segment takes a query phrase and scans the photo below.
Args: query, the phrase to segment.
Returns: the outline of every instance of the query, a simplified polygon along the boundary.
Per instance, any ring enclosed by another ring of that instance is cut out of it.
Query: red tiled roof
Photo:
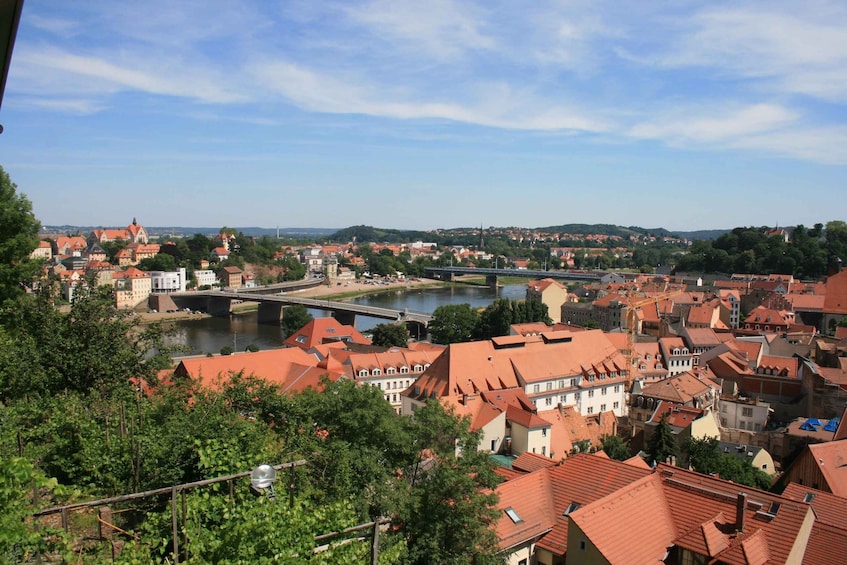
[[[690,373],[691,372],[685,372],[660,381],[644,385],[642,389],[642,395],[680,404],[690,403],[695,398],[708,392],[711,387]]]
[[[810,460],[818,467],[832,493],[841,497],[847,497],[847,439],[823,443],[809,444],[807,448],[811,454]]]
[[[515,459],[512,463],[512,468],[525,472],[532,472],[544,468],[556,466],[556,461],[544,456],[529,452],[524,452]]]
[[[370,345],[372,343],[352,326],[343,325],[334,318],[330,317],[315,318],[299,330],[287,338],[284,343],[291,347],[298,347],[304,349],[309,349],[323,343],[331,341],[347,341],[358,344]]]
[[[803,562],[810,565],[836,563],[839,556],[843,556],[847,555],[847,531],[841,528],[837,528],[828,524],[816,522],[813,526],[811,534],[809,538],[803,558]]]
[[[847,498],[799,484],[790,482],[781,495],[796,501],[809,503],[815,511],[818,523],[824,523],[847,530]],[[808,496],[811,500],[807,501]]]
[[[847,270],[843,270],[829,277],[826,282],[826,291],[823,309],[824,313],[841,314],[847,314]]]

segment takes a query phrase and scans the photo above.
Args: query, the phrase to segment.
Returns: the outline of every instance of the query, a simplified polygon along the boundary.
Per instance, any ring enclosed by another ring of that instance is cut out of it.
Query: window
[[[578,509],[581,505],[577,502],[571,502],[568,506],[563,513],[563,516],[567,516],[571,513]]]
[[[614,409],[618,409],[619,407],[619,401],[618,403],[617,401],[613,403],[613,407]]]
[[[386,370],[386,374],[388,375],[392,375],[396,373],[396,369],[393,367],[388,367]]]
[[[566,395],[562,395],[559,397],[562,404],[566,404],[567,402],[567,395],[565,394]]]
[[[422,372],[423,369],[421,365],[420,364],[416,364],[414,367],[414,371],[417,372]]]
[[[551,392],[553,383],[551,382],[547,382],[546,385],[546,390]]]
[[[396,402],[397,400],[397,394],[393,394],[392,397],[392,402]]]
[[[534,386],[533,384],[533,392],[536,393],[540,392],[540,386],[539,384],[535,384]]]
[[[606,395],[608,387],[603,387],[601,390],[601,395]]]
[[[382,373],[380,369],[377,368],[372,371],[372,375],[375,376],[381,376]]]
[[[546,446],[542,446],[542,451],[542,455],[546,456]]]
[[[605,404],[601,404],[600,408],[601,412],[606,410],[607,405],[604,403]]]
[[[594,408],[592,407],[588,407],[587,412],[589,414],[593,414],[594,410]]]
[[[565,388],[565,381],[563,380],[559,380],[558,383],[558,388],[563,389],[561,388]]]
[[[593,398],[594,396],[594,392],[596,392],[592,389],[591,388],[588,392],[588,396],[589,398]]]
[[[368,375],[368,371],[365,369],[361,369],[359,372],[359,376],[362,377],[367,377]]]
[[[542,437],[547,437],[547,428],[542,428]]]
[[[753,415],[753,408],[751,407],[743,407],[742,410],[742,416],[747,417],[752,417]]]
[[[523,521],[517,513],[513,508],[509,507],[510,508],[505,509],[505,512],[509,518],[514,522],[512,523],[520,523]]]
[[[615,394],[616,393],[620,392],[620,385],[615,385],[614,390]]]
[[[570,386],[572,387],[576,387],[578,382],[576,378],[570,380]]]
[[[403,374],[408,374],[409,372],[409,367],[407,366],[402,366],[400,369],[400,373]]]
[[[551,406],[553,398],[551,397],[547,397],[545,400],[545,405],[547,406]]]

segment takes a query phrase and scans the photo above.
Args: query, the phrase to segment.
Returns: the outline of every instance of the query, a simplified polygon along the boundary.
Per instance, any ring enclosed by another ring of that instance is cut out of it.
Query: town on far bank
[[[45,235],[34,253],[60,281],[66,301],[83,285],[112,286],[117,308],[145,311],[182,309],[180,299],[192,291],[259,289],[282,284],[317,286],[339,294],[364,281],[401,281],[426,277],[487,279],[451,268],[498,269],[526,280],[526,302],[540,306],[535,320],[517,316],[521,309],[504,303],[469,313],[456,306],[434,312],[421,338],[384,346],[355,330],[354,317],[315,318],[288,336],[282,349],[183,358],[159,375],[159,383],[185,377],[212,388],[236,373],[257,376],[290,394],[344,380],[378,388],[397,415],[412,415],[433,398],[468,420],[481,439],[476,449],[497,458],[501,477],[495,533],[508,563],[625,562],[821,563],[824,555],[847,555],[847,305],[847,275],[835,253],[845,244],[818,225],[812,228],[738,228],[709,243],[664,235],[572,234],[519,230],[473,229],[431,242],[364,241],[357,235],[344,242],[299,243],[223,230],[214,236],[162,237],[156,244],[135,219],[124,229],[96,229],[85,235]],[[445,334],[442,323],[448,315],[465,333]],[[744,239],[756,241],[758,256],[744,246]],[[846,232],[842,222],[832,222],[829,230]],[[143,390],[155,395],[155,385],[144,383]],[[390,322],[405,328],[407,319]],[[637,509],[644,519],[630,520]]]

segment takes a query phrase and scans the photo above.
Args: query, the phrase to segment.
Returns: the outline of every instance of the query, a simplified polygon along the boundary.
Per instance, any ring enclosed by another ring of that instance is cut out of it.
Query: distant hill
[[[608,224],[566,224],[566,225],[542,227],[534,228],[538,231],[566,233],[573,234],[610,235],[625,237],[632,235],[642,234],[648,231],[637,227],[625,227]]]
[[[242,227],[233,228],[246,235],[258,237],[265,236],[275,237],[278,230],[280,237],[324,237],[336,232],[338,228],[278,228]],[[185,237],[200,233],[207,236],[217,235],[222,227],[191,227],[173,226],[169,227],[155,226],[144,226],[150,236],[157,237],[164,235],[172,235],[176,237]],[[68,225],[50,226],[44,225],[40,233],[61,235],[74,234],[86,234],[95,229],[101,229],[107,226],[74,226]]]

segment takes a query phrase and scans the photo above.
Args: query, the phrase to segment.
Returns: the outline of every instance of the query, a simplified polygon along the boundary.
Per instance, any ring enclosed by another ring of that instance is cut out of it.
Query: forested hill
[[[717,273],[768,273],[791,274],[795,277],[806,280],[816,279],[838,268],[841,258],[847,258],[847,223],[840,221],[832,221],[826,224],[816,224],[811,229],[801,225],[785,229],[790,239],[787,243],[784,236],[768,235],[769,227],[738,227],[712,241],[697,241],[690,248],[688,253],[680,258],[677,264],[677,271],[693,271]]]

